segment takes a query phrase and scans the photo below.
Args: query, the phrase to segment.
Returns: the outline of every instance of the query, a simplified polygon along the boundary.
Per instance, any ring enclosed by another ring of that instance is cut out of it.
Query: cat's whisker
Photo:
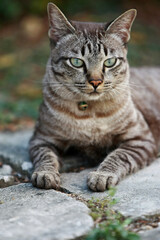
[[[120,87],[119,88],[121,87],[122,88],[127,88],[133,90],[137,90],[135,86],[134,86],[123,84],[119,85],[117,85],[116,88]],[[139,89],[138,86],[137,88]],[[145,89],[144,87],[143,89]]]
[[[135,86],[130,86],[130,85],[123,83],[122,83],[118,85],[115,85],[115,88],[127,89],[136,90],[134,87]]]
[[[140,88],[141,88],[145,89],[146,87],[147,86],[142,86],[142,85],[130,82],[128,83],[120,83],[120,85],[128,85],[129,86],[137,88],[135,87]]]
[[[54,83],[48,82],[50,83],[43,83],[43,86],[50,86],[48,85],[53,86],[61,86],[62,87],[66,85],[67,86],[73,86],[73,84],[63,83],[64,84],[60,83]]]

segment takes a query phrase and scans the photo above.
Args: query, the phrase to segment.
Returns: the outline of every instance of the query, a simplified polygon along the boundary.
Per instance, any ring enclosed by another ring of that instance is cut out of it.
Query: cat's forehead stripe
[[[81,49],[81,53],[83,57],[85,54],[85,46],[83,45]]]
[[[91,52],[92,54],[93,49],[93,45],[91,48],[91,43],[88,43],[87,46],[90,54]]]
[[[98,43],[98,51],[101,52],[101,45],[102,44]]]
[[[103,43],[103,49],[106,57],[108,55],[108,51],[105,45]]]

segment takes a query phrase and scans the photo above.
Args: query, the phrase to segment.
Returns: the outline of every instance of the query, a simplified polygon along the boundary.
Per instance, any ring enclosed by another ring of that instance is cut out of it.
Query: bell
[[[83,102],[79,102],[78,105],[79,110],[84,111],[88,108],[88,104],[86,102],[82,101]]]

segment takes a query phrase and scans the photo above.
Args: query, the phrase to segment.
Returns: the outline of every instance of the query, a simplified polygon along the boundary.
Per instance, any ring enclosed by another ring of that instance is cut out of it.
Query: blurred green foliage
[[[14,20],[15,20],[26,14],[30,14],[39,15],[41,16],[46,15],[46,9],[47,3],[50,1],[46,0],[27,0],[29,1],[21,0],[1,0],[0,3],[0,11],[1,19],[2,23],[7,21],[8,22]],[[122,0],[108,0],[106,5],[106,0],[93,1],[91,0],[67,0],[63,1],[61,0],[57,1],[55,0],[54,3],[57,4],[63,11],[64,9],[67,14],[74,14],[78,12],[85,11],[94,12],[92,13],[99,14],[104,14],[109,8],[110,10],[111,11],[115,11],[121,9],[122,4]]]
[[[29,1],[21,0],[1,0],[0,3],[0,7],[1,23],[6,22],[6,21],[9,22],[13,20],[19,19],[22,16],[29,13],[32,14],[40,15],[44,15],[46,12],[46,6],[48,2],[48,0],[38,0],[40,1],[34,0],[27,0]]]
[[[64,10],[66,14],[71,15],[75,15],[76,13],[83,12],[87,12],[91,13],[95,15],[101,15],[105,14],[109,12],[112,13],[121,12],[129,6],[133,6],[131,7],[136,9],[139,5],[144,6],[144,11],[147,4],[149,7],[149,0],[130,0],[132,1],[124,0],[100,0],[96,1],[90,0],[55,0],[51,1],[47,0],[1,0],[0,3],[0,10],[1,22],[6,22],[6,21],[10,22],[19,18],[27,14],[30,14],[42,16],[46,15],[46,7],[48,2],[52,2],[56,4],[63,12]],[[160,7],[160,1],[158,0],[152,0],[152,5],[157,5],[155,6]],[[128,2],[130,2],[130,3],[128,6]]]

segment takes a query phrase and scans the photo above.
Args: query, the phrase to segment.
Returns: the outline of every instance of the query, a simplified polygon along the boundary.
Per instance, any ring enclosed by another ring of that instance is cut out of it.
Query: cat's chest
[[[68,104],[65,112],[63,111],[60,115],[58,110],[53,111],[54,120],[54,132],[58,138],[63,140],[70,145],[79,145],[83,146],[92,145],[102,146],[111,145],[112,139],[115,135],[120,134],[124,124],[124,117],[126,113],[126,106],[122,108],[110,108],[103,103],[103,109],[100,104],[97,108],[94,104],[94,109],[89,108],[85,111],[81,111],[76,108],[77,107],[71,106],[69,109]]]
[[[83,146],[92,144],[101,145],[105,145],[110,143],[111,141],[112,130],[113,132],[114,130],[114,125],[112,122],[105,118],[99,118],[101,119],[95,118],[89,118],[91,119],[76,120],[72,120],[68,125],[66,121],[66,128],[68,129],[67,133],[68,131],[67,137],[71,145],[77,144]]]

